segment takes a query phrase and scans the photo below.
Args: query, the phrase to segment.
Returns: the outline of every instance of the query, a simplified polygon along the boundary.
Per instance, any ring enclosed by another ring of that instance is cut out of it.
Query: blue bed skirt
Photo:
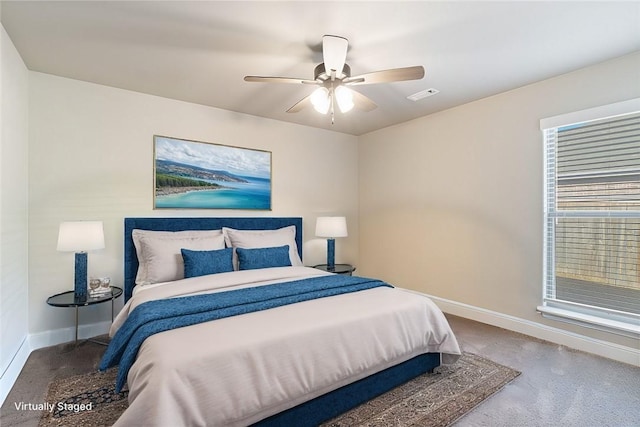
[[[343,387],[260,421],[252,426],[261,427],[280,427],[285,426],[308,427],[316,426],[382,394],[422,374],[433,371],[433,369],[440,365],[440,353],[428,353],[419,356]]]

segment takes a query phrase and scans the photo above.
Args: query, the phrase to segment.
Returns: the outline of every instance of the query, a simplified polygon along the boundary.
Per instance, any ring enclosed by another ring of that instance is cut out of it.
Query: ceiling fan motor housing
[[[329,80],[330,76],[326,71],[324,62],[315,67],[314,72],[314,79],[324,81]],[[336,74],[336,79],[341,80],[347,78],[351,76],[351,70],[349,65],[345,63],[342,72]]]

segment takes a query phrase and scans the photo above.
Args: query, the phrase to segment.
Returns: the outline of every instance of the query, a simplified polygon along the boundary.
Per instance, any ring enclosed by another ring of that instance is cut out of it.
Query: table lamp
[[[75,271],[74,290],[75,298],[86,298],[87,294],[87,251],[105,248],[104,239],[103,225],[102,221],[72,221],[60,223],[57,247],[57,251],[75,252]]]
[[[342,216],[334,216],[330,217],[317,217],[315,236],[320,237],[327,237],[327,269],[331,270],[335,269],[335,238],[340,237],[347,237],[348,235],[347,231],[346,218]]]

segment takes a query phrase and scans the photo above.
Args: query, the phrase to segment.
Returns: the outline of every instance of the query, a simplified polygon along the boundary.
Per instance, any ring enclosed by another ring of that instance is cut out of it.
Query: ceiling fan
[[[330,112],[332,123],[334,122],[334,111],[336,103],[341,112],[345,113],[354,108],[369,112],[377,107],[376,103],[364,95],[348,87],[350,86],[422,79],[425,73],[423,66],[416,66],[378,71],[352,76],[350,67],[346,62],[348,40],[342,36],[326,35],[322,38],[323,62],[315,67],[313,80],[309,79],[282,77],[245,76],[244,80],[248,82],[283,83],[288,83],[319,86],[315,91],[298,102],[288,109],[287,113],[295,113],[310,105],[323,114]]]

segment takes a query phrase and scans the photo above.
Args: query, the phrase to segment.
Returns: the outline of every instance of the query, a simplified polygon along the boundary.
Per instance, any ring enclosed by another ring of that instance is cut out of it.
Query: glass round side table
[[[78,312],[80,307],[103,303],[111,301],[111,320],[113,323],[114,317],[114,300],[120,296],[123,292],[122,288],[115,286],[111,286],[111,292],[95,296],[91,296],[88,294],[84,297],[76,298],[73,290],[57,294],[50,297],[46,301],[48,305],[56,307],[75,307],[75,341],[77,344],[78,338],[78,323],[79,317]],[[94,342],[99,344],[106,345],[105,343],[98,341],[89,339],[88,341]]]

